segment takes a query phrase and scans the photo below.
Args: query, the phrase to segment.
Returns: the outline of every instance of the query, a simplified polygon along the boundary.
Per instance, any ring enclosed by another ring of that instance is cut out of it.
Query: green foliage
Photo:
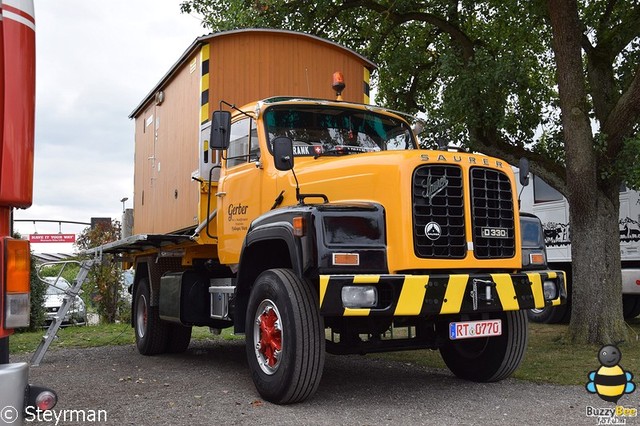
[[[628,139],[618,157],[618,161],[615,162],[616,168],[615,173],[619,175],[621,180],[625,182],[627,186],[636,190],[640,191],[640,132],[637,132],[634,136]]]
[[[66,279],[70,284],[75,280],[79,270],[79,265],[74,262],[64,263],[66,262],[61,262],[48,265],[45,265],[39,268],[39,273],[41,277],[55,277],[60,276]]]
[[[118,317],[118,309],[121,304],[121,268],[112,255],[105,254],[102,258],[102,262],[94,265],[89,272],[86,280],[83,285],[83,290],[89,299],[90,305],[95,306],[102,322],[107,323],[114,323]],[[108,224],[100,223],[93,227],[86,228],[78,238],[75,244],[78,249],[84,250],[96,247],[117,240],[120,235],[120,223],[115,220]]]

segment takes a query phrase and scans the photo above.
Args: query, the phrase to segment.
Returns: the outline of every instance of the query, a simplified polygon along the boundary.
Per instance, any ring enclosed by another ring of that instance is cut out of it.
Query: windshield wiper
[[[362,151],[354,149],[350,149],[350,147],[348,146],[335,146],[331,148],[315,154],[313,158],[316,159],[322,156],[329,155],[345,155],[354,152],[362,152]]]

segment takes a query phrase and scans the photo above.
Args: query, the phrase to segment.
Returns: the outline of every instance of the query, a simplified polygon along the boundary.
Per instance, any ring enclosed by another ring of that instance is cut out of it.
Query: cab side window
[[[247,117],[232,124],[230,134],[230,144],[227,153],[227,168],[232,167],[249,162],[256,162],[260,157],[260,152],[258,142],[256,125],[255,120]]]

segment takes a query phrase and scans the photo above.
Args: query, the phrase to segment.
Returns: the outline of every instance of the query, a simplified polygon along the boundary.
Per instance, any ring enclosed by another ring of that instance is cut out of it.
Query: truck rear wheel
[[[166,342],[167,344],[168,329],[167,325],[160,320],[157,307],[150,306],[150,293],[148,280],[144,278],[137,284],[134,299],[133,315],[136,344],[139,353],[143,355],[153,355],[165,352]]]
[[[508,311],[492,317],[502,319],[502,335],[493,337],[467,339],[461,340],[449,340],[448,335],[448,323],[439,323],[439,332],[445,341],[440,348],[441,355],[446,365],[457,377],[477,382],[493,382],[501,380],[512,374],[520,364],[524,356],[528,339],[528,325],[525,311]]]
[[[319,304],[317,294],[312,290],[311,283],[296,276],[291,269],[273,269],[264,272],[257,277],[249,298],[246,320],[246,347],[248,362],[253,381],[259,393],[265,400],[279,404],[289,404],[303,401],[313,395],[317,389],[322,375],[325,353],[325,342],[323,320],[319,313]]]

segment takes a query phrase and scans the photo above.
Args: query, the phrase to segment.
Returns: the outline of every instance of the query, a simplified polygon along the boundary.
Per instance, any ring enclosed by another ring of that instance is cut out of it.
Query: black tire
[[[252,378],[259,393],[263,399],[278,404],[288,404],[304,401],[316,392],[323,372],[325,353],[324,321],[319,313],[318,297],[311,287],[311,283],[298,277],[290,269],[273,269],[264,272],[258,276],[251,291],[246,318],[246,349],[248,362]]]
[[[448,336],[448,322],[438,324],[440,333],[444,341],[440,349],[441,356],[448,367],[457,377],[467,380],[478,382],[495,382],[507,378],[518,368],[525,354],[528,338],[528,325],[525,311],[509,311],[490,317],[502,319],[502,335],[493,337],[467,339],[461,340],[450,340]],[[470,318],[474,320],[479,318]]]
[[[623,295],[623,315],[625,320],[629,320],[634,318],[640,315],[640,295]]]
[[[527,316],[530,321],[538,323],[551,324],[562,323],[567,315],[567,310],[570,308],[568,304],[565,304],[554,307],[547,307],[540,309],[533,309],[527,310]]]
[[[160,320],[158,312],[159,308],[150,306],[150,293],[148,280],[144,277],[137,285],[134,300],[133,313],[132,311],[137,348],[140,354],[145,355],[154,355],[164,353],[166,348],[168,333],[168,325]]]
[[[182,353],[186,351],[190,343],[192,331],[192,326],[185,326],[178,324],[168,324],[168,335],[166,347],[166,351],[169,353]]]

